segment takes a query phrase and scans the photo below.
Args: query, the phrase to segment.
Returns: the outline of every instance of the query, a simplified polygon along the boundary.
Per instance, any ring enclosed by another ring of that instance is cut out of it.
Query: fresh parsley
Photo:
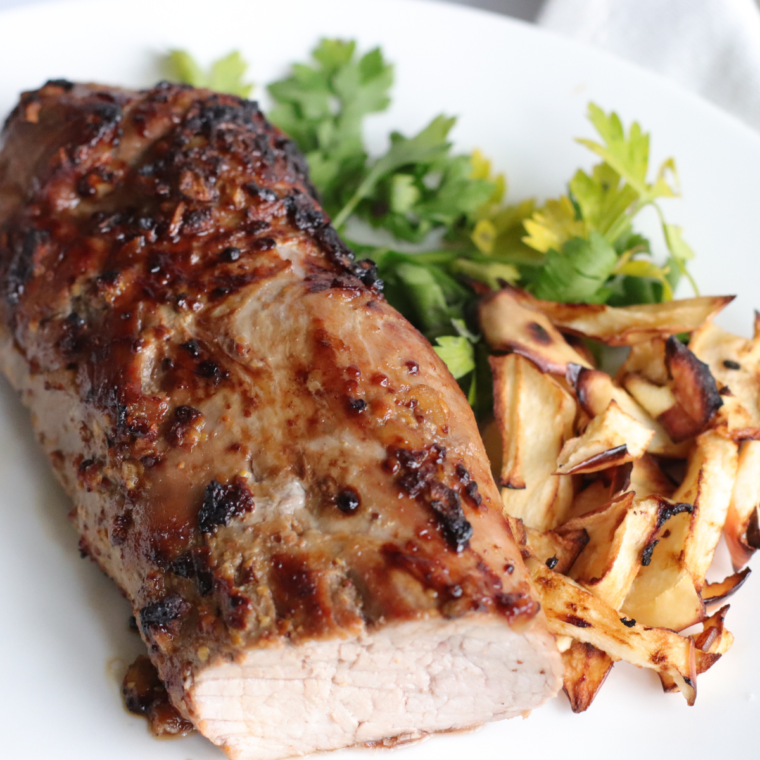
[[[188,52],[180,50],[174,50],[169,52],[167,64],[170,78],[193,86],[206,88],[219,92],[231,94],[246,98],[251,94],[253,88],[251,84],[245,83],[243,79],[248,67],[239,52],[235,51],[213,62],[208,72],[204,72],[198,63]]]

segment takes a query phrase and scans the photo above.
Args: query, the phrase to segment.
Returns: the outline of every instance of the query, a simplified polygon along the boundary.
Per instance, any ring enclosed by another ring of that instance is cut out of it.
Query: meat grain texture
[[[504,518],[471,410],[446,368],[417,331],[384,301],[372,264],[355,261],[319,208],[303,158],[291,141],[267,122],[253,102],[169,83],[141,92],[55,81],[24,95],[4,126],[0,156],[0,278],[2,285],[2,359],[5,372],[30,408],[38,437],[75,506],[71,513],[83,550],[118,584],[133,606],[145,642],[176,707],[231,757],[267,760],[355,745],[392,743],[517,715],[538,706],[560,687],[560,661]]]

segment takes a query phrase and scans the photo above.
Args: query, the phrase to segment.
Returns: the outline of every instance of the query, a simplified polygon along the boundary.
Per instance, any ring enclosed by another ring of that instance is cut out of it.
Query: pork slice
[[[5,125],[0,152],[0,279],[4,292],[0,359],[29,408],[41,443],[75,505],[71,515],[84,551],[114,579],[132,604],[149,653],[179,711],[232,757],[274,759],[349,746],[414,740],[430,733],[464,728],[531,710],[559,690],[561,662],[505,519],[471,410],[453,378],[423,337],[385,302],[373,264],[356,261],[320,209],[299,151],[249,101],[166,83],[142,93],[57,81],[24,95]]]

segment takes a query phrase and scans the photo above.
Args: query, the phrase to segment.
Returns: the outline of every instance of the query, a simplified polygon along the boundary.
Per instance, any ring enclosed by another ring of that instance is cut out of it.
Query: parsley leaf
[[[617,113],[607,114],[593,103],[589,105],[589,118],[601,138],[601,142],[585,139],[577,140],[603,159],[589,174],[580,169],[569,182],[568,194],[547,202],[524,221],[526,245],[547,256],[546,267],[536,278],[523,271],[523,284],[548,298],[594,302],[603,302],[611,298],[617,304],[670,300],[680,277],[684,274],[698,292],[685,264],[694,254],[681,236],[680,228],[667,224],[657,199],[675,197],[678,191],[669,178],[677,179],[674,159],[668,159],[662,163],[653,181],[648,181],[649,161],[649,135],[634,121],[627,133]],[[633,233],[634,218],[648,205],[654,206],[660,217],[665,243],[670,256],[664,266],[636,256],[652,256],[649,240]],[[575,240],[589,241],[580,271],[571,260],[562,257],[569,243],[572,258],[578,259],[581,250]],[[594,235],[600,235],[619,258],[614,267],[608,251],[592,240]],[[589,257],[595,249],[599,256],[592,277],[588,277]],[[593,283],[597,284],[596,292],[592,292]],[[599,279],[606,270],[605,280]],[[633,280],[643,281],[635,286]]]
[[[248,98],[254,86],[243,81],[247,68],[247,64],[238,51],[234,51],[224,57],[213,62],[208,72],[204,72],[200,66],[188,52],[181,50],[173,50],[169,52],[168,62],[171,79],[197,87],[203,87],[216,91],[236,95],[244,98]]]
[[[269,113],[269,119],[294,139],[305,154],[310,167],[311,179],[320,192],[324,207],[331,214],[336,213],[363,177],[367,160],[362,131],[362,123],[367,114],[384,111],[390,103],[389,92],[393,82],[393,67],[385,61],[379,48],[373,50],[360,57],[356,57],[356,42],[323,38],[312,54],[314,65],[294,64],[290,76],[269,85],[268,89],[276,105]]]
[[[380,182],[399,169],[417,164],[428,168],[437,160],[445,157],[451,146],[447,139],[449,133],[456,120],[440,115],[431,121],[425,128],[412,138],[407,138],[397,132],[390,134],[391,145],[388,151],[373,164],[348,201],[334,219],[335,227],[341,227],[354,212],[361,201],[369,198],[376,190]]]
[[[560,250],[550,249],[544,266],[534,288],[534,292],[540,299],[564,302],[601,302],[612,294],[603,288],[618,262],[618,257],[614,249],[599,232],[592,231],[587,239],[575,237],[565,242]]]
[[[464,336],[443,336],[436,339],[435,351],[444,362],[455,379],[459,379],[467,375],[475,369],[475,353],[473,343]]]

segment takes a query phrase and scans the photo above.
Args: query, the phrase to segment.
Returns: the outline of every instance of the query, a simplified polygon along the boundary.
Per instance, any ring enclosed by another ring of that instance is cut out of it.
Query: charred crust
[[[452,488],[444,484],[440,478],[446,457],[446,448],[435,444],[426,449],[414,450],[395,448],[390,450],[388,459],[397,461],[398,467],[393,469],[398,473],[396,482],[405,493],[427,505],[436,517],[439,526],[449,546],[459,553],[468,546],[473,530],[464,513],[459,493]]]
[[[182,448],[191,449],[199,442],[200,433],[205,421],[203,414],[198,410],[188,405],[182,405],[175,408],[167,427],[165,437],[170,446]]]
[[[178,594],[169,594],[158,601],[143,607],[139,612],[140,627],[143,633],[147,637],[151,636],[158,632],[176,633],[177,624],[190,610],[190,604]]]
[[[589,628],[593,627],[591,623],[575,615],[569,614],[560,617],[568,624],[578,628]]]
[[[655,548],[659,543],[659,539],[657,539],[652,541],[643,549],[641,557],[641,562],[642,566],[646,566],[650,565],[652,558],[653,552]]]
[[[727,359],[723,361],[723,365],[726,369],[733,370],[741,370],[741,364],[734,360]]]
[[[556,555],[552,557],[548,559],[547,559],[545,563],[548,569],[553,570],[557,565],[559,561],[557,556]]]
[[[336,506],[343,514],[350,515],[354,514],[359,508],[361,504],[361,499],[358,492],[353,487],[343,487],[338,493],[335,499]]]
[[[758,512],[755,508],[751,514],[747,527],[746,534],[746,541],[749,547],[756,550],[760,548],[760,526],[758,523]]]
[[[256,182],[248,182],[243,185],[243,189],[252,197],[261,202],[271,203],[278,201],[278,196],[276,192],[269,188],[259,186]]]
[[[195,340],[190,340],[180,345],[180,347],[186,351],[192,358],[197,358],[201,356],[199,343]]]
[[[317,205],[313,198],[300,192],[296,192],[288,196],[284,199],[284,203],[287,216],[293,225],[299,230],[312,233],[321,228],[326,224],[326,218],[324,214]]]
[[[629,628],[633,628],[636,624],[636,620],[634,619],[630,619],[626,617],[622,617],[621,619],[620,617],[620,622],[625,626]]]
[[[171,703],[166,689],[155,668],[146,655],[140,655],[128,669],[122,684],[122,693],[126,709],[134,714],[145,716],[149,721],[151,732],[157,736],[175,736],[186,735],[194,730],[193,724],[182,717]]]
[[[56,79],[50,79],[43,85],[43,89],[50,87],[55,87],[67,92],[72,90],[74,87],[74,83],[66,79],[62,78]]]
[[[229,372],[218,363],[212,359],[205,359],[198,364],[195,370],[195,374],[199,377],[212,381],[215,385],[220,383],[229,377]]]
[[[211,553],[207,546],[193,548],[191,553],[193,562],[195,583],[198,592],[201,597],[205,597],[212,593],[215,582],[215,578],[212,566],[212,562]]]
[[[316,229],[313,234],[317,244],[326,255],[331,262],[348,270],[355,257],[353,252],[342,240],[335,229],[328,225]]]
[[[229,525],[233,519],[254,510],[254,502],[252,494],[246,483],[241,479],[235,479],[232,483],[224,485],[213,479],[206,488],[203,503],[198,514],[198,529],[203,534],[212,534],[220,527]]]
[[[192,553],[188,551],[182,554],[173,560],[168,567],[168,571],[182,578],[189,579],[194,578],[196,574],[195,570],[195,566]]]
[[[626,443],[607,450],[588,458],[575,466],[565,471],[568,474],[574,474],[582,470],[593,467],[597,468],[601,465],[612,464],[626,457],[628,452]]]
[[[673,381],[673,391],[680,407],[693,420],[696,433],[700,432],[723,404],[723,401],[715,380],[707,364],[698,359],[689,349],[674,336],[670,336],[667,341],[665,355],[667,369]],[[676,442],[682,435],[671,436]],[[661,416],[663,417],[668,414],[669,410]],[[691,431],[685,430],[684,435]]]
[[[549,345],[553,342],[551,337],[543,326],[535,322],[530,322],[526,325],[526,329],[531,338],[537,343],[544,346]]]
[[[231,263],[235,262],[239,260],[241,255],[241,251],[238,247],[230,246],[223,250],[220,254],[220,260],[227,263]]]
[[[659,505],[656,526],[657,531],[669,520],[677,515],[685,512],[686,513],[693,514],[693,506],[688,503],[681,503],[671,504],[663,500]]]
[[[365,411],[367,404],[365,400],[361,398],[353,398],[349,397],[347,401],[348,408],[350,412],[357,413],[361,413]]]
[[[383,281],[378,277],[377,266],[371,259],[364,259],[351,264],[351,273],[368,288],[373,289],[376,293],[380,293],[384,287]]]

